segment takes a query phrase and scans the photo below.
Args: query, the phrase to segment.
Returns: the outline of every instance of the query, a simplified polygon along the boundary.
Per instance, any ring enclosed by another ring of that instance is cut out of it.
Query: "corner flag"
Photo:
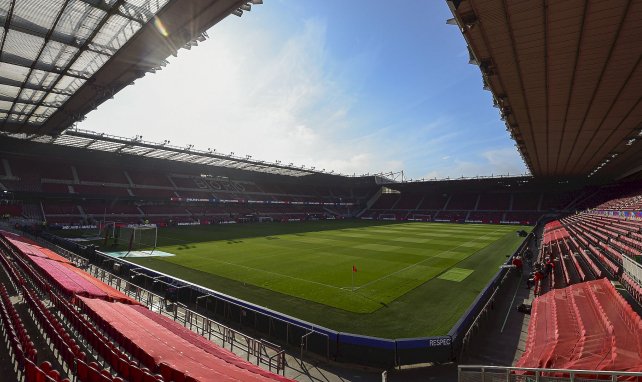
[[[354,273],[358,272],[357,271],[356,265],[353,264],[351,276],[351,291],[354,291]]]

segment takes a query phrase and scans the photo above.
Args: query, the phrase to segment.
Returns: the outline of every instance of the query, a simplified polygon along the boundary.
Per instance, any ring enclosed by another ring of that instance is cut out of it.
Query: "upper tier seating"
[[[125,197],[130,196],[127,188],[123,187],[116,187],[89,185],[73,185],[73,189],[75,194],[88,195],[98,195],[117,196],[121,196]]]
[[[127,172],[130,178],[135,185],[159,186],[168,187],[173,187],[168,178],[165,174],[161,173],[146,172],[142,171],[134,170],[128,170]]]
[[[542,194],[536,193],[525,192],[527,193],[513,193],[513,199],[512,210],[517,211],[537,211],[541,195]]]
[[[402,193],[399,200],[395,206],[395,209],[400,210],[416,210],[419,204],[423,200],[424,196],[420,194],[404,194]]]
[[[390,209],[397,203],[400,198],[400,194],[384,193],[379,198],[371,208],[371,209],[375,210],[386,209]]]
[[[502,194],[497,193],[493,194],[481,194],[480,197],[479,202],[477,206],[477,210],[497,210],[504,211],[509,209],[510,199],[511,194]]]
[[[477,199],[477,194],[453,194],[450,199],[446,208],[448,210],[473,210],[475,207]]]
[[[129,183],[122,170],[99,166],[75,165],[76,170],[79,180],[82,181],[108,183],[121,184],[128,185]]]

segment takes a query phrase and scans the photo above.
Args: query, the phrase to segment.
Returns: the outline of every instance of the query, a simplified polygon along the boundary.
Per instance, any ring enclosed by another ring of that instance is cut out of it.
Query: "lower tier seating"
[[[61,370],[74,380],[84,382],[120,382],[125,381],[142,382],[251,381],[279,381],[286,382],[291,380],[263,369],[218,346],[179,324],[144,307],[128,297],[77,268],[66,259],[26,238],[6,231],[0,231],[0,270],[9,277],[9,285],[23,296],[30,318],[36,325],[36,335],[52,347],[54,353],[39,354],[13,306],[4,284],[0,284],[0,320],[3,337],[10,352],[11,360],[19,371],[19,379],[30,382],[69,382],[52,364],[62,366]]]
[[[609,280],[601,279],[577,284],[561,289],[557,289],[534,299],[525,352],[515,366],[521,367],[596,370],[642,371],[642,319],[618,293]]]

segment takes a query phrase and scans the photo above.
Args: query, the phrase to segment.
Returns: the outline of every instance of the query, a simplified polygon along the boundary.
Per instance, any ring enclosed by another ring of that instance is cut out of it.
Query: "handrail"
[[[522,371],[546,373],[557,373],[580,374],[610,375],[633,376],[637,377],[642,376],[642,372],[614,371],[587,370],[583,369],[563,369],[549,368],[551,369],[541,368],[518,367],[502,366],[476,365],[458,365],[458,371],[460,372],[464,369],[480,369],[480,371],[494,370],[505,371]]]
[[[622,255],[622,260],[624,272],[628,274],[634,281],[638,283],[639,286],[642,286],[642,265],[634,260],[629,256],[625,254]]]
[[[248,362],[251,356],[256,357],[256,364],[268,364],[270,372],[274,366],[276,373],[285,373],[285,352],[280,346],[247,335],[187,308],[184,304],[174,303],[174,310],[171,318],[185,327],[193,331],[195,326],[196,333],[211,341],[213,336],[222,341],[223,348],[228,344],[231,351],[236,347],[246,353]],[[136,288],[135,299],[142,303],[153,312],[155,301],[158,305],[159,313],[162,313],[162,307],[167,300],[163,297],[158,295],[92,264],[89,273],[129,296],[132,286]],[[270,355],[253,348],[252,343],[260,343],[263,347],[272,350],[276,354]],[[144,299],[142,291],[147,295]],[[217,327],[214,331],[213,325]],[[276,363],[272,361],[277,358]]]

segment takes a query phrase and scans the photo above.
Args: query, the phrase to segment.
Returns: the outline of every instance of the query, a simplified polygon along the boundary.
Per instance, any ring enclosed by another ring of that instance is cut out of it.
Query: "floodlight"
[[[241,9],[237,9],[232,12],[232,14],[236,16],[241,17],[243,15],[243,11]]]
[[[243,11],[251,11],[251,5],[249,4],[244,4],[242,5],[241,5],[240,9]]]

